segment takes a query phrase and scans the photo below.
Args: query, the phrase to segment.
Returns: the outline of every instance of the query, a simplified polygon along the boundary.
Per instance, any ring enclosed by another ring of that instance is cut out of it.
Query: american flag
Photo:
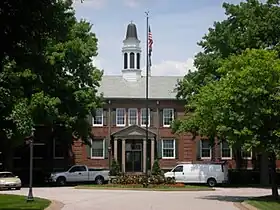
[[[149,25],[148,38],[148,42],[149,56],[149,63],[151,67],[151,55],[153,43],[152,33]]]

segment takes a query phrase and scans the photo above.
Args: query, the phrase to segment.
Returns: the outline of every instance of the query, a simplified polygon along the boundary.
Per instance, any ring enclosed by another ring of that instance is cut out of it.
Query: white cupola
[[[122,75],[125,80],[130,81],[137,81],[141,76],[141,69],[140,65],[141,57],[141,52],[140,41],[138,38],[137,33],[137,29],[135,24],[131,22],[127,27],[126,37],[124,41],[123,42],[122,52],[123,58],[123,62]]]

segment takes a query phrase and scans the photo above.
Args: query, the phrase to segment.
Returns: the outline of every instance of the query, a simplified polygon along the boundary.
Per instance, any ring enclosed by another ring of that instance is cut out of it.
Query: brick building
[[[149,170],[153,164],[155,157],[159,159],[162,168],[168,169],[174,167],[178,161],[206,161],[213,160],[218,161],[227,160],[231,168],[236,168],[236,161],[232,161],[233,157],[240,159],[241,167],[252,168],[254,160],[252,152],[233,152],[226,143],[217,143],[212,149],[207,140],[202,140],[198,137],[193,140],[192,134],[177,136],[171,132],[170,125],[173,120],[184,115],[184,104],[176,98],[175,88],[179,77],[169,76],[151,76],[151,72],[149,72],[149,110],[148,123],[149,127],[148,131],[149,139],[146,141],[146,132],[145,85],[146,77],[142,76],[142,72],[140,64],[141,56],[140,40],[138,39],[136,25],[132,23],[128,25],[125,39],[123,42],[122,52],[123,58],[123,67],[120,76],[104,76],[102,80],[99,92],[104,94],[106,102],[103,108],[98,109],[94,118],[90,118],[92,125],[92,147],[84,145],[80,142],[75,142],[73,149],[75,156],[75,162],[95,167],[108,167],[113,157],[119,162],[123,172],[143,172],[147,169]]]
[[[35,132],[34,159],[34,170],[38,172],[35,177],[43,177],[46,172],[64,170],[73,164],[85,164],[92,167],[109,168],[111,162],[113,158],[117,160],[123,172],[143,172],[150,170],[155,159],[159,159],[162,169],[169,169],[175,166],[178,162],[197,161],[227,161],[230,168],[234,168],[259,169],[260,156],[252,152],[232,151],[226,143],[216,142],[215,146],[210,147],[209,142],[198,137],[193,138],[192,134],[187,134],[178,136],[171,132],[170,124],[175,119],[184,116],[184,104],[176,98],[175,88],[178,80],[183,77],[167,76],[152,76],[149,71],[149,93],[148,140],[146,140],[146,110],[145,93],[146,77],[142,76],[142,72],[140,64],[141,56],[140,40],[138,39],[136,25],[132,23],[128,25],[125,39],[123,42],[122,52],[123,58],[123,67],[119,76],[103,76],[99,92],[104,94],[106,104],[101,108],[96,110],[95,117],[88,117],[92,126],[92,143],[91,147],[84,144],[80,141],[74,141],[72,145],[70,140],[60,138],[54,139],[52,133],[52,129],[44,126],[37,127]],[[19,146],[14,155],[14,170],[23,177],[28,175],[29,161],[29,146],[24,144]],[[277,165],[280,169],[280,160]],[[24,179],[28,180],[28,176]]]

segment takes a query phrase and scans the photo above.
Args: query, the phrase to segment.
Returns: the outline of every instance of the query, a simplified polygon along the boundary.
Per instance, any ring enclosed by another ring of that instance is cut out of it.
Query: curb
[[[51,200],[51,204],[44,210],[61,210],[64,206],[65,205],[61,202],[55,200]]]
[[[247,202],[242,202],[240,203],[234,203],[234,207],[235,206],[241,210],[259,210],[259,209],[246,203]]]
[[[103,187],[81,187],[78,186],[74,188],[76,189],[80,189],[93,190],[113,190],[111,191],[117,190],[140,191],[153,191],[164,192],[162,191],[169,192],[177,192],[198,191],[215,191],[215,189],[211,188],[210,189],[196,188],[181,188],[175,189],[177,188],[170,189],[166,188],[125,188],[111,187],[113,188],[107,187],[109,188]]]

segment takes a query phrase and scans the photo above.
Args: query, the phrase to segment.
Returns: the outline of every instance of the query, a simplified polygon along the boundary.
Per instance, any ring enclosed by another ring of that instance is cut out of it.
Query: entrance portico
[[[156,134],[148,130],[148,142],[146,136],[146,129],[141,127],[137,125],[133,125],[123,129],[112,134],[113,144],[113,149],[114,159],[118,161],[120,164],[123,172],[146,172],[147,168],[152,166],[154,161],[155,155],[155,144]],[[149,166],[146,166],[148,162]]]

